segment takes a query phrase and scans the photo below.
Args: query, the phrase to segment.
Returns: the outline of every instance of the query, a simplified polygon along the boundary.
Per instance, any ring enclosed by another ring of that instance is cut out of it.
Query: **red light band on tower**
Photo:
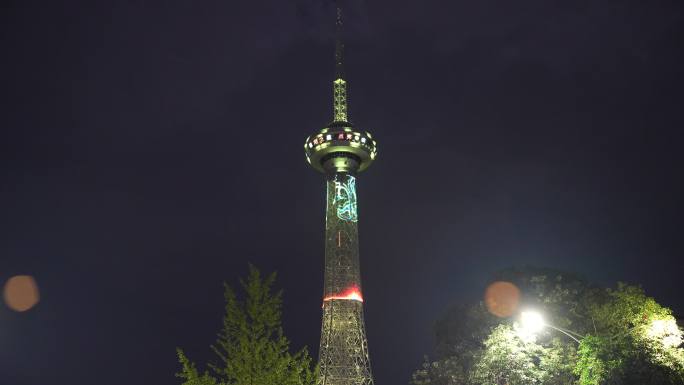
[[[324,302],[332,300],[352,300],[356,301],[363,302],[362,294],[359,288],[355,286],[351,286],[342,292],[341,293],[328,296],[323,299]]]

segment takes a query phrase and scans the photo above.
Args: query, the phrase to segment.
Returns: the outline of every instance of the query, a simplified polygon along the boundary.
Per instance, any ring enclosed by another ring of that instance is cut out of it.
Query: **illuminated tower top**
[[[344,45],[342,41],[342,16],[341,9],[337,7],[336,30],[335,69],[335,78],[333,82],[333,121],[318,133],[310,136],[306,140],[304,146],[307,160],[312,167],[323,173],[330,174],[343,172],[355,174],[364,170],[373,162],[377,155],[377,148],[376,143],[369,132],[355,129],[348,119],[347,86],[344,73],[343,58]]]

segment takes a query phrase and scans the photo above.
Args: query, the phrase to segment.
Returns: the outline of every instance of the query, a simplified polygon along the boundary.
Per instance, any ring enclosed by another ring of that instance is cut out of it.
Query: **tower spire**
[[[338,4],[336,10],[336,31],[335,60],[336,68],[335,79],[344,79],[344,74],[343,61],[344,45],[342,39],[342,31],[343,27],[342,14],[342,10]]]
[[[342,39],[343,26],[341,5],[337,4],[336,9],[336,33],[335,56],[335,79],[333,83],[333,105],[334,111],[333,122],[337,122],[348,123],[347,108],[347,99],[346,82],[344,78],[343,56],[344,46]]]

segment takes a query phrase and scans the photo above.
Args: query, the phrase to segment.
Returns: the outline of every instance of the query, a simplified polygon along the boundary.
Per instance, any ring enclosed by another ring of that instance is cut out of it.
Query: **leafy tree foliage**
[[[414,372],[411,383],[415,385],[457,385],[515,383],[567,384],[574,377],[572,370],[575,359],[575,346],[546,331],[534,341],[522,341],[515,332],[514,318],[502,319],[490,314],[482,301],[470,306],[461,305],[450,308],[435,326],[436,345],[434,361],[426,360],[422,368]],[[494,280],[513,282],[523,292],[520,308],[531,307],[556,316],[548,322],[567,328],[583,329],[592,323],[582,315],[583,302],[580,298],[590,296],[595,289],[574,275],[548,270],[528,268],[524,270],[505,270],[495,275]],[[515,358],[516,366],[509,366],[508,358]]]
[[[548,327],[532,337],[518,333],[517,316],[502,320],[488,313],[482,303],[466,307],[453,307],[436,324],[435,333],[437,340],[434,361],[426,359],[421,368],[415,371],[410,382],[414,385],[506,385],[529,384],[560,385],[572,384],[587,385],[613,385],[640,384],[665,385],[684,384],[684,349],[682,345],[682,333],[670,311],[648,296],[638,287],[619,284],[615,290],[596,287],[573,275],[550,270],[526,269],[503,271],[494,278],[515,283],[523,293],[520,308],[533,308],[543,313],[548,324],[572,331],[582,337],[579,343]]]
[[[544,355],[544,348],[533,342],[524,340],[518,337],[515,331],[508,325],[501,325],[496,327],[484,342],[484,347],[480,353],[472,371],[472,382],[477,384],[498,385],[517,385],[540,384],[543,376],[540,357]]]
[[[177,352],[179,362],[182,367],[181,372],[176,374],[176,376],[182,378],[184,385],[217,385],[217,380],[211,376],[205,371],[202,375],[199,374],[194,363],[193,363],[187,358],[182,350],[178,347]]]
[[[189,360],[179,348],[178,355],[182,370],[176,375],[184,380],[183,385],[314,385],[316,378],[316,371],[311,369],[312,361],[305,347],[294,354],[290,353],[289,340],[284,336],[281,323],[282,292],[272,293],[272,287],[276,277],[274,273],[263,279],[256,268],[250,265],[249,274],[246,281],[239,281],[245,294],[244,300],[240,300],[230,286],[225,285],[225,314],[223,318],[223,324],[216,341],[211,347],[218,359],[216,363],[209,364],[212,374],[206,372],[199,374],[194,363]]]
[[[647,297],[641,288],[620,283],[615,290],[607,289],[607,300],[601,303],[595,303],[590,309],[591,316],[595,321],[596,328],[594,333],[580,341],[579,360],[575,370],[581,385],[638,383],[643,384],[684,384],[684,350],[681,346],[682,342],[682,334],[670,310],[660,305],[652,297]]]
[[[465,369],[458,356],[454,356],[438,361],[430,362],[426,356],[421,369],[415,371],[412,376],[411,384],[418,385],[450,385],[463,384],[467,383],[468,374]]]
[[[536,309],[543,313],[549,323],[562,328],[573,330],[581,334],[589,332],[593,327],[593,323],[588,313],[588,306],[604,296],[603,291],[575,274],[548,269],[527,267],[519,270],[511,269],[505,270],[496,275],[497,279],[509,281],[518,286],[523,294],[521,301],[520,308],[531,308]]]

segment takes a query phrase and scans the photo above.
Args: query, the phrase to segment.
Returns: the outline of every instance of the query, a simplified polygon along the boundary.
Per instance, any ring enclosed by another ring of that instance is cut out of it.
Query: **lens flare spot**
[[[501,318],[505,317],[509,317],[514,314],[518,306],[520,298],[520,291],[514,283],[503,281],[497,281],[490,284],[485,291],[485,304],[489,312],[494,315]]]
[[[10,278],[5,284],[3,293],[5,302],[9,308],[18,312],[23,312],[28,310],[35,306],[39,301],[39,292],[38,287],[33,277],[28,275],[18,275]]]

